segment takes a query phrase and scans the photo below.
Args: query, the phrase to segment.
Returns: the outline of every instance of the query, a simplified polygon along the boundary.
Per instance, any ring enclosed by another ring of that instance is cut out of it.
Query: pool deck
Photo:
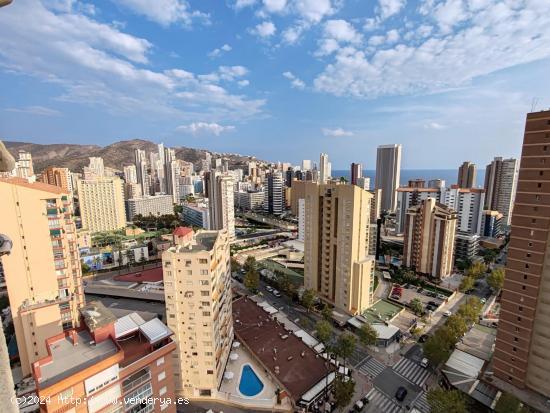
[[[238,359],[234,361],[229,360],[226,367],[226,372],[233,372],[234,376],[232,380],[223,379],[219,392],[221,397],[232,403],[236,403],[248,407],[253,407],[261,409],[272,410],[291,411],[291,406],[289,400],[285,399],[281,405],[277,405],[275,392],[277,388],[265,371],[254,359],[247,349],[241,345],[238,349],[233,348],[231,352],[239,355]],[[250,365],[256,374],[262,382],[264,386],[261,392],[254,396],[245,396],[239,390],[239,384],[243,368],[246,364]]]

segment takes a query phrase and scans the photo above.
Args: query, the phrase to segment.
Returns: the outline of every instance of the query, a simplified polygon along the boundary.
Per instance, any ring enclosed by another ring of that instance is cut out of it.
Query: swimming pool
[[[249,364],[243,366],[240,379],[239,386],[239,391],[244,395],[250,397],[255,396],[260,393],[264,389],[264,385],[260,379]]]

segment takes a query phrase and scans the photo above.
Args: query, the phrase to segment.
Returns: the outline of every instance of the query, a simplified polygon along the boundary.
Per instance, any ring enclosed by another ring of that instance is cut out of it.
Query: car
[[[395,295],[395,294],[390,297],[395,300],[400,300],[401,297],[399,295]]]
[[[422,287],[419,287],[417,290],[418,293],[422,293],[424,291]]]
[[[437,294],[436,297],[439,299],[444,301],[448,299],[447,298],[445,295],[441,294]]]
[[[405,387],[401,386],[397,389],[397,390],[395,394],[395,398],[399,401],[401,402],[404,400],[408,393]]]
[[[268,285],[264,288],[269,292],[273,292],[274,288]]]
[[[437,295],[435,292],[429,291],[425,294],[427,295],[434,298],[438,296]]]
[[[485,304],[487,300],[485,299],[487,298],[481,298],[480,302],[483,304]]]
[[[423,358],[420,363],[421,367],[426,368],[428,367],[429,363],[428,359],[427,358]]]
[[[277,290],[273,289],[272,294],[276,297],[278,298],[281,297],[281,293]]]
[[[438,307],[438,304],[437,303],[433,301],[429,301],[428,304],[428,305]]]
[[[424,334],[420,336],[418,340],[419,343],[425,343],[429,337],[429,335],[425,334]]]
[[[448,310],[444,312],[443,315],[443,316],[447,317],[450,317],[452,314],[452,312]]]
[[[361,400],[358,400],[354,405],[354,410],[357,412],[359,412],[363,410],[364,404]]]

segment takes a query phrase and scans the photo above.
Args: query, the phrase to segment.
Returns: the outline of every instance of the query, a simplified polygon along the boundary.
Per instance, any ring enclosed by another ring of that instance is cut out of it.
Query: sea
[[[433,179],[440,179],[445,180],[445,185],[450,186],[457,183],[458,169],[402,169],[400,176],[400,186],[406,186],[409,180],[419,179],[423,179],[427,182]],[[333,170],[331,174],[334,178],[345,177],[349,182],[351,173],[350,170]],[[363,176],[370,177],[372,190],[374,188],[375,178],[375,170],[363,170]],[[484,178],[485,170],[477,170],[477,182],[475,186],[482,187],[484,183]]]

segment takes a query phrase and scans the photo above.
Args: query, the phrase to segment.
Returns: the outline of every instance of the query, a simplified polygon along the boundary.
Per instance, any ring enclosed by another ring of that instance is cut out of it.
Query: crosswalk
[[[419,393],[419,394],[415,400],[412,404],[414,407],[422,413],[430,413],[431,409],[426,396],[426,392],[423,391]]]
[[[404,357],[397,363],[393,366],[394,371],[406,379],[413,384],[422,387],[430,375],[429,370],[423,367],[409,359]]]
[[[354,351],[350,357],[348,358],[349,362],[352,366],[356,366],[360,363],[366,358],[369,357],[369,353],[365,350],[358,347],[356,347]]]
[[[393,400],[388,396],[376,388],[373,388],[366,396],[369,401],[368,408],[367,412],[376,412],[393,413],[397,413],[402,412],[402,407]]]
[[[372,378],[373,379],[386,369],[385,365],[374,358],[370,357],[356,368],[359,372]]]

